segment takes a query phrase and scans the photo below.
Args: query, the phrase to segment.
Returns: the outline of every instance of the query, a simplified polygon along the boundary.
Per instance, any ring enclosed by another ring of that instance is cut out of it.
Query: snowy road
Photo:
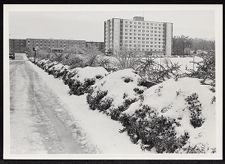
[[[66,111],[62,105],[58,97],[53,94],[51,90],[47,87],[46,83],[40,78],[38,73],[34,71],[29,62],[23,54],[16,54],[16,60],[10,60],[10,137],[11,141],[10,150],[12,154],[19,154],[24,153],[28,154],[41,153],[86,153],[83,149],[74,138],[72,133],[68,126],[66,125],[58,115],[60,111]],[[64,112],[63,115],[69,119],[68,113]]]

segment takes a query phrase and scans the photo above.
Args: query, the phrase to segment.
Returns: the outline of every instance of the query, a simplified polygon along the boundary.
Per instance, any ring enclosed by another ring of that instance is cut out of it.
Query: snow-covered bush
[[[135,73],[133,69],[126,69],[124,70],[120,70],[112,73],[108,75],[92,86],[90,93],[87,96],[87,101],[89,105],[92,110],[96,110],[96,109],[110,115],[112,119],[113,119],[117,120],[122,112],[126,110],[130,105],[131,104],[135,102],[144,91],[147,87],[141,86],[139,83],[143,82],[140,76]]]
[[[88,92],[89,88],[102,78],[108,74],[108,72],[102,67],[85,67],[83,68],[76,68],[70,73],[74,76],[71,77],[70,75],[70,79],[68,83],[70,90],[69,94],[81,95]]]
[[[143,92],[143,97],[133,104],[125,111],[121,114],[120,120],[124,127],[122,132],[126,131],[134,143],[140,143],[143,149],[147,149],[148,150],[154,147],[158,153],[164,152],[171,153],[175,152],[180,153],[184,152],[189,153],[196,153],[215,152],[215,111],[215,101],[211,101],[214,99],[214,93],[210,91],[208,87],[202,85],[198,79],[194,78],[182,78],[177,80],[171,79],[154,86]]]
[[[53,62],[49,60],[49,62],[48,60],[45,64],[44,62],[43,69],[50,74],[51,70],[51,66],[52,67],[57,64],[59,63],[55,61]]]
[[[40,67],[43,68],[46,64],[46,63],[50,61],[47,59],[41,59],[43,60],[39,60],[35,63]]]
[[[63,81],[65,85],[71,85],[72,83],[72,77],[77,73],[77,69],[75,68],[68,67],[70,68],[66,70],[62,78]]]
[[[69,66],[61,64],[62,63],[59,63],[53,66],[49,69],[49,73],[53,75],[53,76],[57,78],[63,76],[66,71],[67,69],[68,71]]]

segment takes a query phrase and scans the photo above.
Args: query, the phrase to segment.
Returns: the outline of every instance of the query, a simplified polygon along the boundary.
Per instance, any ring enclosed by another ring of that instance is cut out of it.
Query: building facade
[[[133,20],[126,19],[114,18],[104,21],[104,33],[105,53],[115,53],[120,50],[123,49],[138,51],[155,54],[161,54],[165,55],[170,56],[172,52],[173,23],[163,22],[145,21],[143,17],[133,17]]]
[[[92,46],[96,47],[98,51],[104,52],[104,42],[86,42],[86,47]]]
[[[50,52],[55,49],[59,49],[63,50],[74,46],[77,45],[84,48],[86,47],[86,41],[84,40],[71,40],[55,39],[33,39],[30,38],[26,39],[26,46],[28,50],[32,51],[34,46],[35,48],[36,46],[40,49],[46,50]]]
[[[26,49],[26,40],[24,39],[9,39],[9,52],[12,53],[24,53]]]

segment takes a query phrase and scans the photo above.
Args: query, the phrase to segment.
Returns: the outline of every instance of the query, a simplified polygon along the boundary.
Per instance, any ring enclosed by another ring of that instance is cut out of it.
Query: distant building
[[[42,39],[29,38],[25,39],[10,39],[9,42],[9,46],[10,52],[20,53],[24,53],[26,51],[32,52],[34,47],[38,47],[38,49],[46,50],[48,52],[61,52],[66,49],[78,46],[79,48],[84,49],[88,47],[89,46],[95,46],[99,51],[104,52],[104,42],[87,42],[84,40],[74,40],[56,39]]]
[[[86,47],[86,41],[84,40],[71,40],[55,39],[33,39],[30,38],[26,39],[26,47],[30,50],[37,46],[40,49],[46,50],[50,52],[51,52],[52,49],[61,49],[63,50],[75,46],[73,45],[77,45],[84,48]]]
[[[126,19],[114,18],[104,21],[104,33],[105,53],[115,53],[120,50],[124,48],[130,50],[140,51],[148,53],[157,54],[163,54],[169,56],[171,55],[172,49],[173,23],[163,22],[145,21],[143,17],[134,17],[133,20]]]
[[[12,53],[24,53],[26,49],[26,40],[24,39],[9,39],[9,52]]]
[[[104,42],[86,42],[86,47],[92,46],[96,47],[98,51],[104,52]]]

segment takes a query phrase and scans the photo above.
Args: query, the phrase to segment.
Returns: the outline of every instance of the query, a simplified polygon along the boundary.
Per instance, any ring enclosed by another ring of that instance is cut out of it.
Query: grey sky
[[[214,39],[215,35],[214,22],[214,11],[143,11],[107,11],[98,12],[94,11],[87,12],[81,11],[76,11],[74,12],[10,12],[9,19],[9,28],[10,38],[44,38],[65,39],[69,39],[93,41],[103,41],[104,35],[104,21],[111,18],[116,17],[127,19],[131,19],[135,16],[144,16],[145,20],[154,21],[172,22],[174,25],[174,35],[180,35],[182,34],[187,36],[194,37],[209,39]]]

